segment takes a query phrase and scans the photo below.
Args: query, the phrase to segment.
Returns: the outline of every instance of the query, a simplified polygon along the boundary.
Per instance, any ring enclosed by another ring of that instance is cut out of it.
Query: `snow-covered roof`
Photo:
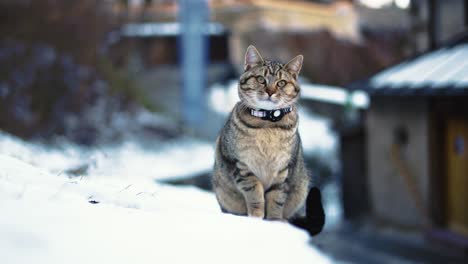
[[[123,26],[121,30],[121,35],[125,37],[171,37],[180,35],[181,31],[182,31],[181,24],[177,22],[154,22],[150,23],[130,23]],[[204,33],[208,35],[221,35],[226,34],[227,30],[222,24],[218,23],[208,23],[204,29]]]
[[[366,88],[371,94],[378,95],[390,95],[394,94],[403,95],[451,95],[468,94],[468,42],[463,42],[452,46],[444,47],[409,60],[381,72],[369,79],[361,88]]]

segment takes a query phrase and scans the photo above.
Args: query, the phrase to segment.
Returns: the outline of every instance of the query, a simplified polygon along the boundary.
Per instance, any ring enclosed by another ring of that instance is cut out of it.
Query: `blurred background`
[[[68,175],[86,175],[103,158],[116,153],[107,146],[118,146],[120,158],[146,156],[146,161],[157,160],[159,153],[170,153],[162,162],[167,165],[166,176],[158,180],[171,184],[194,185],[209,190],[209,173],[213,160],[212,148],[216,136],[237,99],[237,79],[241,72],[246,46],[254,44],[264,57],[285,62],[299,54],[305,57],[301,75],[302,89],[300,131],[304,144],[307,163],[314,177],[314,184],[321,187],[327,216],[326,229],[310,243],[339,260],[355,263],[462,263],[468,253],[468,35],[468,1],[464,0],[294,0],[24,0],[0,0],[0,151],[7,151],[10,138],[41,144],[44,148],[65,149],[71,146],[89,153],[98,150],[100,157],[85,159],[64,170]],[[151,178],[152,170],[143,171]]]

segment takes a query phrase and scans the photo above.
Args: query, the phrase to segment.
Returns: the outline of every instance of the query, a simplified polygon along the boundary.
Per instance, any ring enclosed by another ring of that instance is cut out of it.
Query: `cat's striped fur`
[[[301,142],[298,132],[298,116],[295,104],[299,96],[300,88],[297,79],[302,63],[302,56],[298,56],[286,64],[264,60],[252,45],[247,49],[245,61],[245,72],[241,75],[239,85],[239,96],[241,100],[236,105],[232,111],[216,142],[216,154],[213,177],[213,187],[222,210],[231,214],[246,215],[268,219],[289,220],[302,207],[308,191],[309,179],[304,163]],[[276,123],[250,115],[249,109],[278,109],[291,106],[293,110]]]

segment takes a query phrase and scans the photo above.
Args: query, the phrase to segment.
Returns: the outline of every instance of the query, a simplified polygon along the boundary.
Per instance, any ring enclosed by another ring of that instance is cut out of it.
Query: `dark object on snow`
[[[321,232],[325,223],[325,215],[322,203],[321,195],[321,191],[317,187],[313,187],[309,192],[306,202],[306,216],[303,218],[297,218],[290,221],[291,224],[297,227],[307,230],[311,236],[315,236]]]
[[[212,189],[211,182],[211,178],[209,173],[204,173],[190,177],[180,177],[180,179],[157,180],[155,181],[159,183],[169,184],[177,186],[194,186],[207,191],[211,191]]]
[[[92,204],[98,204],[101,202],[94,200],[89,200],[88,202]]]
[[[70,177],[76,177],[81,176],[88,175],[88,173],[90,166],[89,164],[83,164],[76,167],[65,170],[64,173]]]

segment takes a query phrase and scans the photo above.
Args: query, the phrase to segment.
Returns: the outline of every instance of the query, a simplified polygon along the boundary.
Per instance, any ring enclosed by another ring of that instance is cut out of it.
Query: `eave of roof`
[[[468,95],[468,33],[436,50],[423,53],[382,71],[368,79],[350,84],[347,88],[353,90],[364,90],[372,96],[432,96],[464,96]]]

